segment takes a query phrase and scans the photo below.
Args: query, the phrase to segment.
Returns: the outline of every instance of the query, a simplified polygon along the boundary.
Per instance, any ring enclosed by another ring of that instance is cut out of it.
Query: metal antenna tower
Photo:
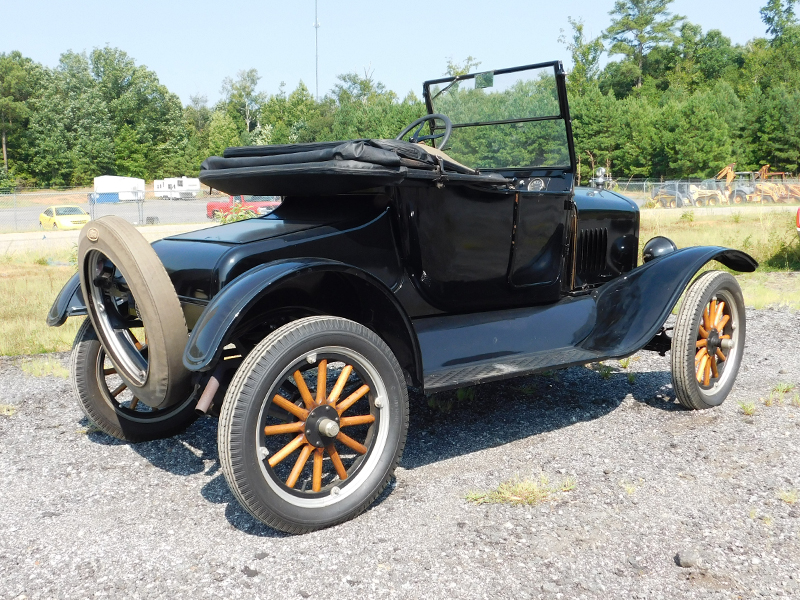
[[[315,90],[316,96],[316,100],[319,101],[319,80],[318,57],[318,30],[320,25],[318,21],[317,4],[317,0],[315,0],[315,21],[314,25],[315,31],[315,64],[316,76],[315,74],[316,84]]]

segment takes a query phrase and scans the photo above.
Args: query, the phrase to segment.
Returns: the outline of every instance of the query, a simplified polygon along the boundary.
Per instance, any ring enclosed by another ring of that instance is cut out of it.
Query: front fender
[[[653,260],[608,283],[596,292],[597,323],[591,334],[578,346],[610,358],[627,356],[644,347],[657,333],[666,321],[684,290],[701,268],[713,259],[734,270],[745,272],[753,272],[759,264],[745,252],[719,247],[706,247],[702,246],[682,249]]]
[[[410,320],[391,290],[377,278],[363,270],[337,261],[315,258],[301,258],[275,261],[254,268],[242,274],[221,290],[206,307],[192,331],[185,349],[183,359],[184,365],[191,371],[202,371],[210,369],[220,357],[222,350],[230,341],[230,335],[245,318],[249,310],[280,284],[307,274],[326,272],[333,272],[357,279],[380,300],[380,310],[393,313],[385,316],[393,323],[392,341],[386,340],[392,349],[398,354],[394,341],[403,337],[403,345],[408,351],[407,360],[399,359],[416,376],[421,376],[421,358],[418,341]]]
[[[75,273],[62,288],[51,307],[46,320],[48,325],[52,327],[57,327],[63,325],[67,318],[73,316],[86,315],[87,313],[80,286],[80,281],[79,274]]]

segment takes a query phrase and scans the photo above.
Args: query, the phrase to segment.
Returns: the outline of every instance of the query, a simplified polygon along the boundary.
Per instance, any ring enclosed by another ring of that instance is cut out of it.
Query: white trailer
[[[145,193],[145,180],[137,178],[105,175],[94,178],[94,194],[96,199],[101,202],[113,202],[118,201],[122,202],[139,201],[143,201]]]
[[[200,192],[200,180],[197,178],[190,178],[183,176],[179,178],[166,178],[162,180],[154,180],[154,195],[159,198],[166,199],[192,199],[197,197],[198,192]]]

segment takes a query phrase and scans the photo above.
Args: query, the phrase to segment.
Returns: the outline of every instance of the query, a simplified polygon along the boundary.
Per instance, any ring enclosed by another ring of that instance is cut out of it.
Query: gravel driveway
[[[791,405],[794,390],[770,407],[761,402],[780,381],[800,385],[800,313],[774,310],[748,312],[747,348],[736,388],[723,407],[699,413],[682,410],[673,399],[667,358],[643,351],[624,369],[608,360],[617,369],[606,378],[585,367],[479,387],[475,398],[456,402],[449,413],[413,396],[409,442],[393,487],[365,515],[335,528],[301,536],[286,536],[254,521],[229,493],[217,461],[216,422],[205,418],[176,438],[137,445],[124,444],[93,431],[80,412],[66,379],[28,377],[9,359],[0,360],[0,404],[11,406],[0,419],[0,598],[517,598],[739,598],[800,596],[800,501],[790,503],[800,489],[800,408]],[[489,490],[515,476],[537,478],[543,472],[556,479],[574,475],[576,487],[536,506],[474,505],[464,499],[469,490]],[[756,403],[755,415],[745,416],[738,403]]]

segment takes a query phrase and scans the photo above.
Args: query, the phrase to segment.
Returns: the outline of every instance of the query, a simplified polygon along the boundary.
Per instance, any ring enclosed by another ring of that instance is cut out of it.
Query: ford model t
[[[423,90],[428,112],[394,138],[232,148],[205,161],[199,178],[208,186],[231,194],[280,195],[283,203],[269,215],[178,235],[148,245],[132,226],[113,216],[90,222],[79,235],[79,272],[59,294],[47,319],[55,327],[74,315],[87,315],[73,346],[71,370],[75,391],[88,418],[109,435],[131,442],[169,436],[186,427],[200,413],[219,414],[218,445],[222,470],[233,494],[256,519],[287,532],[303,532],[335,524],[362,513],[387,485],[403,452],[409,416],[408,385],[428,393],[629,355],[643,349],[670,353],[675,395],[686,408],[703,409],[721,404],[734,384],[745,343],[745,309],[737,281],[725,271],[700,272],[712,259],[738,271],[752,271],[757,263],[743,252],[717,247],[678,248],[660,237],[643,244],[643,264],[639,265],[639,211],[635,203],[608,190],[574,189],[575,159],[562,64],[553,62],[428,81]],[[674,328],[664,326],[684,293]]]

